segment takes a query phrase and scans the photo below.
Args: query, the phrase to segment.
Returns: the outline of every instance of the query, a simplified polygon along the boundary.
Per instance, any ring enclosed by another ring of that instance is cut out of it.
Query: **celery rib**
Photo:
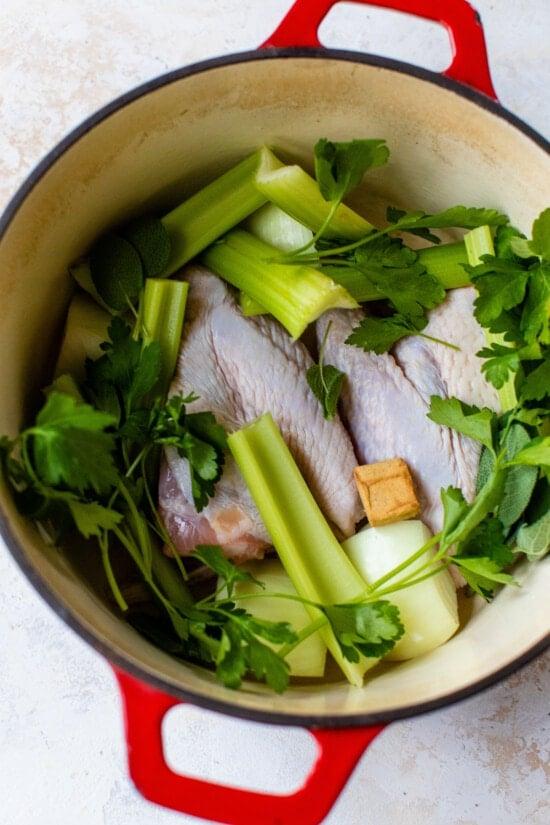
[[[274,204],[267,203],[248,218],[242,227],[264,242],[283,252],[289,252],[311,241],[313,237],[313,233]],[[263,306],[242,292],[239,297],[241,310],[246,317],[262,314],[266,312]]]
[[[297,164],[269,170],[264,167],[256,174],[256,186],[266,199],[277,206],[293,218],[316,233],[323,225],[332,209],[332,204],[324,199],[315,180]],[[325,237],[357,240],[371,231],[373,227],[369,222],[344,204],[340,204],[324,233]]]
[[[316,320],[322,313],[331,308],[356,308],[357,303],[344,288],[319,271],[307,265],[300,266],[277,263],[272,260],[278,254],[277,250],[243,230],[233,230],[220,241],[207,249],[201,257],[203,263],[222,278],[244,292],[278,319],[294,338],[298,338],[309,324]]]
[[[482,263],[482,255],[495,255],[494,246],[490,226],[484,225],[472,230],[465,235],[464,241],[470,266],[476,266]],[[517,396],[515,388],[515,374],[511,374],[506,382],[498,391],[502,413],[512,409],[517,405]],[[494,344],[510,347],[509,343],[505,339],[503,333],[493,333],[484,328],[486,343],[490,347]]]
[[[253,498],[284,567],[298,594],[304,598],[324,605],[344,603],[364,597],[367,593],[367,585],[344,552],[321,512],[270,414],[268,413],[228,437],[228,444]],[[320,633],[335,660],[351,684],[361,686],[365,671],[377,661],[363,658],[359,663],[352,663],[345,659],[329,625],[320,628]],[[305,605],[313,622],[319,618],[319,612],[315,607]]]
[[[174,373],[179,350],[184,318],[187,295],[189,286],[186,282],[151,278],[146,280],[143,296],[142,309],[143,338],[145,342],[158,341],[161,349],[161,372],[159,378],[158,389],[162,394],[166,393]]]
[[[268,148],[263,147],[200,190],[161,219],[169,235],[171,244],[171,254],[164,275],[168,276],[265,203],[267,199],[255,185],[255,179],[260,170],[273,170],[283,165]]]

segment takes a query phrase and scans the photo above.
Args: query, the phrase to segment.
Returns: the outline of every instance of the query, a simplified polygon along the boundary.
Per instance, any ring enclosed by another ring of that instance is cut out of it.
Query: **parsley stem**
[[[286,644],[279,648],[277,652],[280,657],[284,658],[290,654],[296,647],[328,623],[328,620],[324,614],[317,619],[309,623],[297,633],[297,638],[294,642]]]
[[[158,528],[157,532],[159,536],[169,548],[172,553],[184,582],[188,580],[188,575],[178,552],[163,522],[156,505],[153,500],[148,481],[145,463],[147,454],[142,457],[141,467],[145,493],[150,509]]]
[[[127,612],[128,608],[128,605],[121,592],[115,577],[111,564],[109,554],[108,539],[105,534],[99,538],[102,560],[105,573],[113,595],[118,606],[122,612]]]
[[[377,598],[382,598],[387,595],[413,586],[443,571],[452,563],[451,559],[442,560],[438,567],[434,567],[435,557],[408,576],[398,581],[396,584],[376,593]],[[431,567],[434,568],[420,576],[416,575],[423,570]]]
[[[415,561],[421,557],[424,553],[440,541],[443,533],[440,532],[427,541],[422,547],[401,563],[372,583],[369,587],[369,592],[372,593],[380,588],[384,584],[389,581]]]
[[[449,348],[461,352],[460,347],[449,342],[426,334],[418,332],[419,333],[413,333],[420,337],[435,343],[443,345]]]
[[[331,203],[330,209],[318,230],[308,242],[302,246],[293,250],[286,254],[281,255],[278,260],[286,264],[287,260],[292,260],[302,254],[317,243],[329,227],[341,203],[341,199],[339,198]]]
[[[136,457],[132,462],[125,473],[125,477],[128,478],[130,477],[138,466],[147,456],[153,445],[149,443],[144,446],[140,451]]]

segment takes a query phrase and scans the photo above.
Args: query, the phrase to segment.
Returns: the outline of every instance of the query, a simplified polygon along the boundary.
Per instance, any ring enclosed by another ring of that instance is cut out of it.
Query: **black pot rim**
[[[245,708],[226,700],[213,699],[203,694],[180,688],[148,672],[97,636],[80,618],[66,607],[32,565],[12,531],[7,513],[0,505],[0,533],[16,563],[45,601],[72,629],[115,666],[157,689],[203,708],[258,722],[318,728],[337,728],[374,725],[425,713],[457,702],[486,689],[524,666],[550,646],[550,632],[512,661],[488,675],[462,688],[432,700],[378,713],[353,713],[327,717],[315,714],[289,714]],[[34,168],[9,202],[0,219],[0,241],[26,198],[50,168],[72,145],[112,114],[151,92],[178,80],[224,66],[276,58],[306,58],[329,59],[360,63],[409,75],[439,86],[470,101],[511,124],[550,155],[550,143],[537,132],[499,104],[483,94],[442,75],[407,63],[387,58],[345,50],[319,48],[270,48],[226,55],[192,64],[154,78],[119,96],[87,118],[56,145]]]

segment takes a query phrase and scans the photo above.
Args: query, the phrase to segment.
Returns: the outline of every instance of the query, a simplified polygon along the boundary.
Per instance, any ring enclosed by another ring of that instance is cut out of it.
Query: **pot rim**
[[[103,641],[74,613],[66,607],[32,565],[11,529],[8,515],[0,504],[0,535],[20,569],[45,601],[64,622],[112,664],[158,690],[205,709],[252,721],[290,726],[336,728],[374,725],[421,714],[461,701],[488,688],[523,667],[550,646],[550,632],[532,646],[503,667],[465,687],[431,700],[378,713],[351,713],[327,717],[317,714],[292,714],[241,707],[229,700],[213,699],[203,694],[180,688],[148,671],[111,645]],[[309,58],[347,61],[395,71],[435,84],[466,99],[510,123],[550,155],[550,142],[519,118],[484,94],[443,75],[402,61],[349,50],[322,48],[270,48],[251,50],[212,58],[184,66],[151,79],[112,100],[85,119],[56,144],[32,170],[9,201],[0,218],[0,242],[26,198],[56,161],[75,143],[111,115],[140,98],[176,81],[228,65],[278,58]]]

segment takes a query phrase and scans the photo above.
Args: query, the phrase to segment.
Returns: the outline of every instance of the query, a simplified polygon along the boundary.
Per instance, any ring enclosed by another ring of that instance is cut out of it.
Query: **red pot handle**
[[[237,788],[224,786],[176,774],[166,763],[163,750],[161,724],[166,712],[181,701],[140,682],[123,671],[114,668],[122,696],[130,775],[136,787],[145,798],[162,806],[215,822],[239,825],[318,825],[328,813],[364,751],[385,725],[334,730],[310,730],[317,742],[319,753],[311,772],[300,789],[289,795],[264,794]]]
[[[491,78],[483,29],[478,14],[466,0],[352,0],[367,5],[384,7],[404,12],[441,23],[446,27],[450,38],[453,57],[450,65],[442,74],[470,86],[496,100],[496,95]],[[321,47],[317,32],[328,12],[340,0],[297,0],[273,34],[260,47]]]

